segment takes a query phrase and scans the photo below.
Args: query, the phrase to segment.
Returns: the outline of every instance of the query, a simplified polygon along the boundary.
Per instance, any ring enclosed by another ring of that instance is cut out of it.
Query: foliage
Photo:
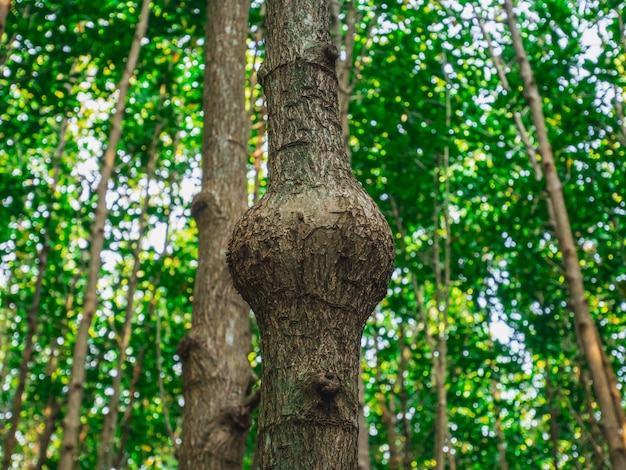
[[[373,468],[387,468],[393,444],[402,450],[404,468],[432,468],[435,407],[432,336],[438,335],[436,263],[445,263],[434,244],[435,235],[450,244],[450,264],[447,391],[451,452],[458,468],[493,468],[498,465],[498,444],[503,442],[509,468],[602,468],[596,455],[599,435],[587,373],[574,336],[560,258],[541,183],[536,179],[513,115],[518,112],[532,139],[532,131],[499,2],[427,1],[360,1],[356,55],[360,61],[350,112],[353,171],[386,215],[397,239],[396,269],[387,297],[369,321],[364,334],[364,378]],[[98,168],[109,125],[112,105],[138,13],[136,2],[49,2],[14,0],[0,50],[0,199],[2,203],[0,233],[0,440],[6,435],[27,328],[26,316],[33,303],[40,252],[49,250],[35,336],[35,354],[29,369],[13,469],[37,461],[49,411],[58,403],[44,469],[56,467],[72,349],[80,308]],[[188,327],[196,265],[195,226],[188,211],[191,198],[198,188],[205,5],[203,1],[154,2],[148,34],[129,96],[115,176],[111,184],[104,259],[99,286],[99,308],[90,336],[80,467],[92,469],[117,354],[116,335],[121,326],[146,177],[147,154],[157,131],[157,173],[150,187],[148,234],[143,242],[131,345],[127,351],[117,442],[122,466],[173,468],[183,399],[176,345]],[[625,49],[624,26],[625,3],[519,2],[520,26],[544,102],[549,131],[577,242],[591,310],[623,391],[626,380],[626,195],[626,128],[623,114]],[[250,155],[263,147],[263,98],[253,76],[263,54],[261,2],[253,2],[248,70],[255,87],[248,92],[252,129]],[[509,91],[501,83],[477,18],[489,32],[498,58],[508,72]],[[250,157],[251,189],[257,176],[262,194],[264,166]],[[450,231],[444,230],[444,213],[432,217],[435,205],[449,208]],[[262,362],[257,338],[250,359],[257,371]],[[251,466],[254,429],[246,464]],[[395,418],[391,424],[383,419],[387,409]],[[440,157],[448,149],[449,165]]]

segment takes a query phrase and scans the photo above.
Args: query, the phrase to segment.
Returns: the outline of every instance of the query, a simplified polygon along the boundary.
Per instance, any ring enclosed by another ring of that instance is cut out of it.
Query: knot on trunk
[[[196,194],[193,199],[191,205],[191,214],[198,223],[202,218],[206,221],[211,221],[219,219],[226,219],[226,216],[222,210],[220,200],[217,192],[210,190],[204,189]]]
[[[339,377],[335,374],[331,372],[322,372],[315,378],[314,382],[316,391],[325,399],[329,399],[338,393],[341,387],[341,383]]]

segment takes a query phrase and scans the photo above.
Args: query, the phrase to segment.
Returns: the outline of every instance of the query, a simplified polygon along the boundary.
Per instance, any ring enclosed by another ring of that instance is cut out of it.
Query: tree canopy
[[[445,458],[449,468],[611,468],[589,370],[575,332],[565,269],[541,167],[542,157],[502,5],[497,1],[351,0],[339,2],[340,33],[349,35],[348,18],[354,18],[354,50],[340,52],[339,60],[351,57],[349,110],[349,144],[354,175],[380,208],[394,233],[397,260],[387,295],[368,320],[362,342],[362,375],[372,468],[434,468],[438,390],[445,390]],[[12,0],[0,45],[0,438],[5,468],[56,468],[59,460],[75,344],[82,313],[101,162],[109,141],[121,81],[141,9],[141,2]],[[95,313],[88,335],[84,394],[78,438],[80,468],[96,468],[99,442],[111,404],[119,408],[114,437],[114,468],[176,468],[184,401],[178,344],[190,327],[198,253],[196,224],[191,215],[191,200],[201,187],[202,110],[206,1],[154,2],[126,99],[120,139],[105,201],[108,210]],[[548,0],[516,4],[519,30],[540,96],[555,167],[561,182],[591,315],[603,344],[623,418],[626,377],[626,123],[624,116],[626,47],[626,2]],[[257,73],[264,56],[265,5],[253,0],[248,24],[246,106],[250,121],[248,180],[250,206],[266,189],[266,108]],[[257,326],[251,316],[253,336],[249,360],[258,377],[262,365]],[[248,438],[245,468],[254,465],[255,422]],[[16,438],[11,456],[3,450],[11,432]],[[124,322],[129,310],[132,323],[125,343]],[[119,378],[119,405],[110,400]]]

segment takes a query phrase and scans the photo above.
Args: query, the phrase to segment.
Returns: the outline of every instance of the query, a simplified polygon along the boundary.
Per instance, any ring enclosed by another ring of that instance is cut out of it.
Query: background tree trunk
[[[226,2],[208,0],[205,58],[204,93],[204,126],[202,160],[203,170],[202,189],[192,202],[192,213],[197,223],[199,248],[191,331],[180,343],[179,351],[183,364],[183,385],[185,401],[182,442],[179,452],[179,469],[241,469],[248,429],[251,423],[250,407],[246,400],[254,379],[247,357],[250,347],[249,308],[233,288],[226,262],[227,245],[235,223],[247,209],[247,190],[246,173],[249,127],[245,106],[245,56],[248,21],[249,2],[245,0]]]
[[[591,375],[597,402],[602,415],[600,422],[604,437],[609,449],[610,458],[613,468],[621,470],[626,469],[626,424],[621,418],[623,414],[619,390],[612,391],[612,387],[616,382],[612,368],[605,363],[606,358],[597,328],[591,316],[583,282],[576,245],[573,236],[560,178],[557,172],[543,112],[542,100],[519,32],[511,0],[504,0],[507,20],[524,87],[524,95],[530,107],[543,167],[547,190],[554,215],[556,232],[565,270],[565,276],[569,291],[569,305],[574,313],[575,330],[585,355]]]
[[[328,3],[311,0],[296,2],[275,0],[267,2],[267,34],[266,59],[258,76],[267,96],[269,150],[267,191],[259,203],[249,210],[236,227],[231,244],[229,261],[235,285],[255,311],[261,335],[263,352],[263,374],[258,436],[260,469],[357,469],[359,338],[365,323],[377,303],[385,295],[393,264],[394,245],[390,230],[383,216],[352,174],[343,142],[339,119],[335,62],[337,52],[330,40]]]
[[[48,253],[50,249],[50,237],[48,232],[49,226],[43,237],[43,246],[37,257],[38,272],[35,284],[35,288],[33,300],[26,319],[27,327],[27,333],[20,366],[17,386],[14,393],[11,420],[5,441],[3,450],[4,454],[2,462],[2,470],[10,469],[12,457],[16,442],[16,432],[20,421],[23,402],[23,397],[26,386],[28,373],[30,369],[30,362],[33,358],[35,334],[38,324],[40,306],[44,276],[47,269],[48,261]]]
[[[119,95],[111,122],[111,129],[106,150],[102,160],[101,177],[97,190],[97,202],[91,236],[90,260],[88,270],[83,302],[83,310],[74,346],[72,368],[68,396],[67,410],[65,418],[59,470],[72,470],[80,427],[80,414],[84,391],[86,354],[89,331],[98,303],[97,286],[101,264],[101,254],[104,244],[104,228],[107,217],[106,196],[109,181],[113,172],[118,143],[121,137],[121,128],[125,110],[126,98],[130,85],[130,79],[135,70],[143,37],[147,30],[150,8],[150,0],[144,0],[142,6],[139,20],[119,87]]]
[[[5,30],[6,24],[6,19],[9,12],[11,8],[11,0],[0,0],[0,45],[3,41],[3,35]]]
[[[333,42],[338,51],[343,51],[344,55],[336,61],[336,67],[338,79],[338,91],[339,117],[341,125],[342,137],[346,154],[350,161],[351,155],[349,140],[350,136],[349,117],[349,106],[353,91],[359,71],[360,63],[355,65],[354,60],[357,17],[356,0],[350,0],[345,3],[346,11],[342,22],[341,9],[342,0],[333,0],[329,2],[331,21],[331,34]],[[362,379],[362,367],[360,367],[359,380],[359,406],[358,423],[359,427],[358,448],[358,470],[370,470],[371,464],[369,441],[369,426],[364,413],[364,406],[365,386]],[[345,33],[342,33],[342,25],[346,26]]]
[[[114,375],[111,386],[112,391],[108,403],[108,412],[104,419],[98,450],[98,459],[97,468],[101,470],[109,470],[112,466],[115,449],[114,440],[118,427],[118,420],[120,400],[122,391],[122,381],[126,359],[126,352],[130,344],[135,310],[135,293],[137,289],[139,271],[141,266],[140,255],[142,251],[142,244],[148,225],[150,201],[150,186],[154,176],[159,136],[162,126],[158,119],[153,134],[146,169],[146,179],[141,209],[138,219],[139,231],[133,252],[132,266],[130,275],[128,279],[128,289],[126,293],[126,303],[124,319],[122,330],[117,339],[118,349]],[[157,109],[161,111],[161,105]]]

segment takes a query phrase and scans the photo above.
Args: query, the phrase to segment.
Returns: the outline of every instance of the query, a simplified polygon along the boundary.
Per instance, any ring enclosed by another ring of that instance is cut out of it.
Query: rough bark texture
[[[346,5],[347,10],[343,23],[341,16],[341,0],[333,0],[329,2],[331,21],[331,37],[336,49],[345,53],[344,57],[336,61],[336,68],[338,79],[338,94],[339,112],[342,134],[342,138],[347,157],[351,159],[351,152],[349,144],[350,131],[349,124],[349,106],[355,82],[350,82],[354,64],[353,60],[355,44],[357,16],[355,0],[350,0]],[[371,466],[369,439],[369,427],[364,412],[364,403],[365,387],[361,378],[359,384],[359,401],[358,424],[359,428],[358,445],[358,470],[370,470]],[[342,34],[342,24],[346,25],[346,32]],[[362,366],[358,377],[362,377]]]
[[[543,113],[542,100],[518,30],[511,0],[505,0],[504,3],[513,44],[524,86],[524,93],[526,100],[530,106],[549,197],[554,215],[555,228],[565,269],[565,276],[569,291],[569,304],[574,314],[575,330],[586,358],[591,375],[596,399],[602,416],[600,422],[603,435],[608,446],[612,468],[618,470],[626,470],[626,424],[622,418],[623,414],[619,390],[612,390],[616,383],[613,370],[606,362],[606,358],[597,328],[590,314],[589,305],[587,300],[575,242],[573,236],[560,178],[557,172]]]
[[[192,213],[198,225],[199,249],[198,269],[196,275],[191,332],[180,342],[179,351],[183,364],[183,385],[185,402],[182,441],[178,456],[180,470],[218,469],[241,469],[250,419],[251,405],[245,400],[254,379],[247,358],[250,349],[249,308],[233,288],[226,262],[227,245],[235,223],[247,209],[247,192],[246,171],[249,125],[245,109],[245,54],[248,25],[249,0],[226,1],[208,0],[205,58],[204,95],[204,125],[202,158],[203,172],[202,189],[192,202]]]
[[[263,345],[263,374],[258,436],[260,469],[357,469],[357,423],[360,337],[367,318],[385,294],[393,265],[394,245],[390,230],[383,216],[352,174],[343,143],[338,111],[337,80],[335,69],[336,50],[330,42],[328,3],[315,0],[289,1],[267,1],[267,34],[266,59],[259,75],[267,97],[269,153],[267,191],[259,203],[247,212],[234,231],[229,258],[234,284],[256,313]]]
[[[98,304],[97,285],[101,263],[101,254],[104,243],[104,228],[107,218],[106,196],[109,181],[113,172],[118,143],[121,137],[121,128],[124,115],[126,98],[130,84],[130,79],[134,72],[138,58],[142,39],[145,35],[148,23],[150,0],[144,0],[126,65],[119,86],[119,96],[112,119],[108,145],[102,160],[101,177],[97,190],[97,202],[94,221],[91,231],[91,239],[90,258],[83,302],[83,309],[74,347],[72,369],[68,395],[67,411],[64,421],[64,429],[58,470],[69,470],[73,468],[80,427],[80,414],[84,391],[86,354],[90,327]]]

